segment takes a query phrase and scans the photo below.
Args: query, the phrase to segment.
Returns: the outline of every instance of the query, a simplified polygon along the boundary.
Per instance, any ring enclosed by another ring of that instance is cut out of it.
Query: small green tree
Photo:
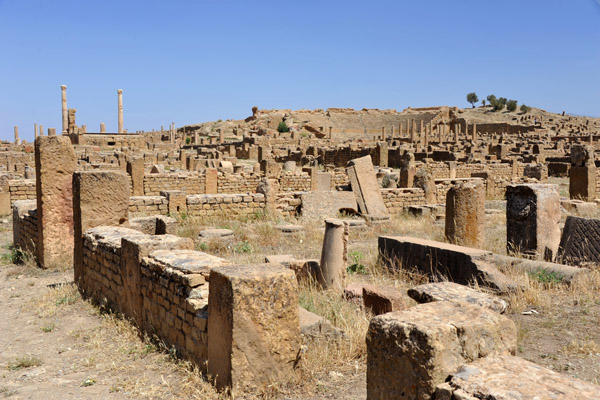
[[[520,108],[520,111],[524,113],[529,113],[527,112],[531,111],[531,107],[528,106],[524,104],[522,104]]]
[[[486,100],[484,98],[481,102],[481,103],[484,108],[486,104]]]
[[[186,145],[189,145],[191,141],[191,138],[189,137],[187,137],[185,141]]]
[[[503,109],[507,103],[507,99],[503,97],[501,97],[496,99],[495,100],[493,104],[492,104],[494,108],[494,111],[499,111]]]
[[[281,121],[278,126],[277,130],[281,133],[285,132],[289,132],[289,128],[285,122],[283,121]]]
[[[507,109],[509,112],[513,112],[516,111],[518,103],[516,100],[509,100],[506,105]]]
[[[497,100],[495,95],[491,94],[487,96],[487,100],[489,104],[493,106],[495,104],[496,100]]]
[[[472,93],[468,93],[466,97],[468,102],[471,103],[473,109],[474,107],[475,109],[475,105],[473,105],[479,101],[479,99],[476,93],[474,92],[470,92]]]

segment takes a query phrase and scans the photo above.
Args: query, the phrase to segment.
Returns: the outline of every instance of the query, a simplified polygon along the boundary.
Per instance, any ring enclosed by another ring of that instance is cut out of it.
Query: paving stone
[[[427,303],[437,301],[462,301],[488,308],[499,313],[504,313],[507,307],[506,301],[495,296],[484,293],[473,289],[469,287],[451,282],[438,282],[420,285],[409,289],[407,294],[418,303]]]

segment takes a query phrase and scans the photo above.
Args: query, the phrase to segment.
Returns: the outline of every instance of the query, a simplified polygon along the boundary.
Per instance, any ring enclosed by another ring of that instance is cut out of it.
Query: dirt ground
[[[0,267],[0,340],[0,398],[27,399],[162,398],[185,399],[216,399],[220,397],[198,372],[187,363],[177,360],[169,350],[142,335],[127,322],[82,300],[72,283],[72,270],[60,271],[39,270],[29,263],[15,265],[10,262],[8,246],[12,240],[10,220],[0,224],[0,252],[5,252]],[[516,300],[508,315],[519,327],[518,355],[559,372],[595,383],[600,381],[600,296],[596,285],[569,288],[559,284],[537,284]],[[360,349],[331,367],[313,368],[307,364],[298,385],[264,397],[282,399],[366,399],[366,389],[364,349]],[[351,235],[350,251],[364,255],[362,262],[369,264],[377,245],[375,238],[378,234],[407,233],[398,231],[399,227],[423,235],[423,227],[430,226],[428,235],[438,236],[442,228],[438,222],[402,221],[390,228],[377,228],[374,232]],[[263,248],[256,244],[251,255],[229,251],[233,259],[247,256],[258,261],[266,252],[294,254],[298,252],[298,240],[281,239],[282,246],[273,246],[266,242]],[[318,258],[321,237],[306,226],[302,256]],[[417,283],[383,275],[376,278],[378,282],[395,286],[400,290]],[[492,231],[503,225],[491,219],[488,229],[500,238],[504,231]],[[249,243],[256,243],[256,238],[244,235],[244,227],[234,228]],[[372,276],[356,274],[350,276],[351,281],[372,280]],[[361,335],[357,343],[365,345]],[[309,362],[319,363],[317,357]],[[368,322],[369,315],[362,316]]]

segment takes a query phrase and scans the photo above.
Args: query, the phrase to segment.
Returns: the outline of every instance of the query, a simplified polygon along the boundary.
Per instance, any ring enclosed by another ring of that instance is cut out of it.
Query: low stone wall
[[[311,178],[309,174],[304,172],[302,173],[282,172],[279,179],[280,190],[284,192],[311,191]]]
[[[155,196],[159,195],[161,191],[174,190],[178,190],[183,191],[188,194],[200,194],[205,193],[205,176],[197,173],[160,173],[156,174],[146,174],[144,177],[144,194],[147,196]]]
[[[381,189],[382,196],[385,204],[388,210],[391,214],[399,214],[403,212],[405,207],[416,205],[421,205],[425,204],[425,195],[423,190],[419,188],[397,188],[395,189]]]
[[[153,196],[134,196],[130,197],[129,210],[130,216],[157,215],[155,214],[166,215],[168,212],[168,203],[167,198],[162,196],[155,195]]]
[[[13,216],[13,245],[23,250],[32,254],[36,254],[36,248],[38,240],[37,215],[37,204],[36,200],[17,200],[12,204]]]
[[[440,204],[444,204],[446,201],[446,196],[449,189],[458,183],[464,181],[470,181],[478,178],[459,178],[455,179],[435,179],[436,191],[436,203]]]
[[[250,193],[244,194],[230,194],[196,195],[187,196],[187,215],[200,217],[209,216],[247,216],[264,212],[265,204],[265,199],[264,194]]]
[[[244,173],[240,174],[219,174],[217,182],[217,192],[230,194],[235,193],[254,193],[261,179],[260,174],[250,173]]]
[[[10,198],[11,204],[18,200],[36,200],[36,184],[35,179],[20,179],[18,180],[11,180],[8,182],[9,186]]]
[[[302,194],[307,193],[303,191],[298,192],[290,192],[278,193],[276,199],[276,210],[284,216],[296,217],[301,214],[302,199],[301,198]]]

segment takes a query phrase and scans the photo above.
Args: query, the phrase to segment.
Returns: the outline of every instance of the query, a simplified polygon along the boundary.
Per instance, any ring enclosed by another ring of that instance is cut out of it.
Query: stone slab
[[[318,192],[310,192],[304,193],[300,196],[302,204],[301,211],[302,216],[306,218],[313,219],[336,217],[342,212],[354,214],[358,214],[358,207],[354,193],[349,191],[322,191]]]
[[[600,219],[591,219],[572,216],[568,216],[565,223],[558,252],[558,260],[562,263],[570,265],[579,265],[587,263],[600,263]]]
[[[419,303],[427,303],[437,301],[461,301],[487,308],[500,313],[504,313],[507,307],[507,303],[501,298],[475,290],[469,287],[451,282],[437,282],[420,285],[409,289],[407,293],[413,299]]]
[[[384,203],[370,155],[349,161],[347,171],[348,177],[360,211],[363,215],[377,217],[389,216],[389,213]]]

